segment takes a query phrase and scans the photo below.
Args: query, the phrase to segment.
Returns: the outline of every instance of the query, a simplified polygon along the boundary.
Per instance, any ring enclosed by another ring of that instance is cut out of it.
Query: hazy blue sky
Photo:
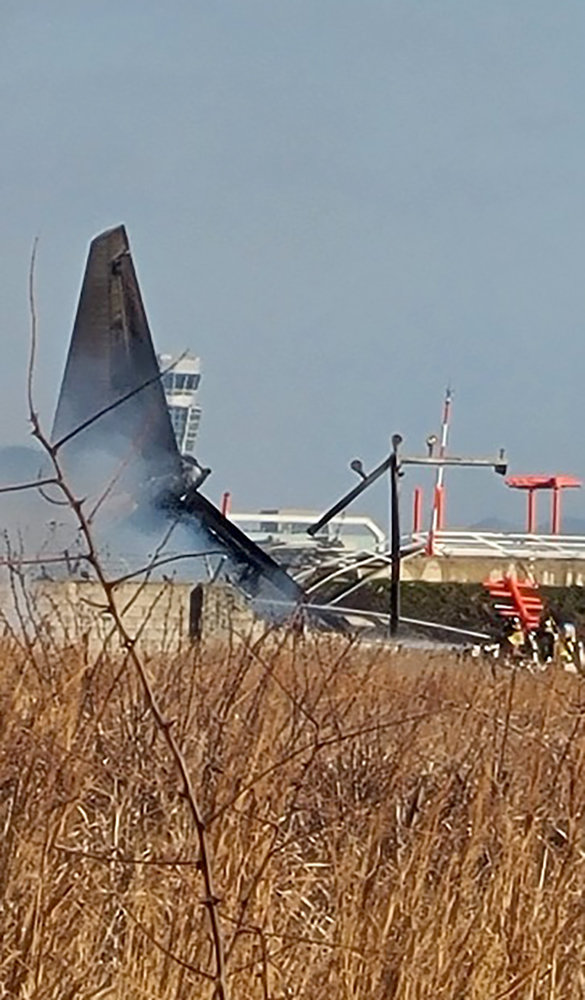
[[[23,393],[27,335],[26,282],[31,241],[39,233],[38,297],[41,320],[41,356],[37,378],[40,407],[50,422],[89,240],[96,232],[123,220],[128,228],[157,348],[174,352],[190,347],[202,356],[204,375],[200,457],[215,469],[207,492],[214,498],[231,487],[237,508],[279,504],[323,508],[353,482],[346,463],[358,454],[368,465],[385,454],[389,434],[400,429],[412,452],[436,425],[447,380],[455,389],[453,448],[479,454],[506,445],[515,471],[585,472],[582,420],[584,375],[585,263],[585,3],[581,0],[106,0],[93,4],[63,0],[0,0],[0,146],[2,397],[1,442],[26,439]],[[523,520],[524,504],[487,473],[451,476],[449,517],[463,522],[501,511]],[[383,513],[386,498],[381,486],[363,506]],[[566,504],[568,512],[585,513],[585,490]]]

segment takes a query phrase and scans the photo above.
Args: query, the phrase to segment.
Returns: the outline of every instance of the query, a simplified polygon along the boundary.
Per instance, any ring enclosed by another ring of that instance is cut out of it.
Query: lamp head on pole
[[[505,476],[507,472],[508,465],[506,459],[505,453],[505,449],[501,448],[499,452],[498,461],[494,468],[494,469],[497,474]]]
[[[426,438],[426,443],[428,451],[428,457],[433,457],[434,450],[438,440],[437,436],[435,434],[431,434]]]

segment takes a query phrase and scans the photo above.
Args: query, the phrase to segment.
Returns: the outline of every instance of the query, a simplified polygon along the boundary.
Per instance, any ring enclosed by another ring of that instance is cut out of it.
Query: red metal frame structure
[[[507,477],[506,484],[512,488],[527,491],[527,523],[526,530],[528,534],[535,534],[537,530],[536,519],[536,491],[541,490],[552,490],[551,523],[551,534],[560,534],[561,528],[561,494],[564,489],[581,487],[581,481],[573,476],[561,474],[555,475],[533,474],[529,475],[515,475]]]
[[[501,616],[508,618],[518,618],[524,630],[529,631],[537,629],[539,625],[543,609],[543,603],[538,592],[538,586],[530,580],[519,581],[513,572],[495,580],[486,580],[483,585],[489,592],[493,599],[497,601],[495,607]]]
[[[423,493],[421,486],[415,486],[413,493],[413,511],[412,528],[413,534],[419,533],[422,529],[422,515]]]

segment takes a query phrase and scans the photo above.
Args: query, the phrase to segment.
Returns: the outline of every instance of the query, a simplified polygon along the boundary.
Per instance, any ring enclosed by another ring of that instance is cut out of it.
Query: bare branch
[[[223,933],[218,910],[220,900],[216,892],[210,848],[207,839],[206,826],[189,769],[170,722],[166,719],[143,662],[136,648],[136,638],[129,633],[114,595],[116,581],[109,579],[102,565],[88,520],[84,513],[82,501],[72,492],[58,456],[59,449],[68,441],[98,419],[161,377],[161,373],[101,411],[53,445],[43,430],[34,407],[32,388],[33,366],[36,348],[36,311],[34,295],[34,274],[35,256],[33,251],[29,279],[31,330],[31,349],[29,363],[29,414],[34,436],[51,460],[57,484],[76,519],[80,533],[87,547],[86,559],[93,569],[104,594],[108,612],[111,616],[121,643],[136,671],[153,722],[166,744],[182,784],[182,796],[188,807],[197,836],[205,896],[203,903],[208,915],[215,961],[215,972],[213,979],[218,1000],[228,1000],[229,994],[227,982]]]
[[[15,569],[24,566],[43,566],[47,564],[57,564],[71,566],[71,564],[81,560],[88,559],[86,554],[81,553],[74,556],[65,554],[61,556],[40,556],[28,558],[22,557],[0,557],[0,566],[4,566]]]
[[[151,385],[159,381],[165,374],[173,369],[180,361],[185,356],[185,352],[181,355],[168,366],[157,374],[123,395],[97,412],[92,416],[80,424],[73,430],[69,432],[52,445],[55,453],[76,436],[106,415]],[[32,323],[32,312],[31,314],[31,325]]]
[[[39,479],[32,481],[14,485],[0,486],[0,494],[4,494],[41,488],[48,485],[58,485],[58,480],[54,477],[46,477],[48,478]]]
[[[135,577],[146,573],[150,573],[155,569],[161,566],[184,560],[205,558],[211,555],[223,555],[223,550],[209,550],[205,552],[196,552],[184,553],[171,556],[152,561],[138,569],[122,576],[119,576],[111,583],[115,586]]]
[[[326,748],[353,740],[370,733],[378,733],[411,722],[416,722],[443,714],[447,711],[452,710],[453,706],[447,705],[434,710],[397,718],[385,722],[377,722],[373,725],[361,727],[346,733],[319,740],[308,741],[264,769],[246,783],[241,785],[236,793],[219,807],[207,820],[207,825],[210,826],[261,780],[284,767],[288,763],[305,753],[318,752]]]
[[[37,318],[35,298],[35,271],[38,242],[38,237],[35,237],[31,254],[28,285],[30,320],[30,347],[28,364],[27,369],[27,398],[29,414],[34,413],[33,398],[33,389],[34,371],[36,359],[37,341]]]

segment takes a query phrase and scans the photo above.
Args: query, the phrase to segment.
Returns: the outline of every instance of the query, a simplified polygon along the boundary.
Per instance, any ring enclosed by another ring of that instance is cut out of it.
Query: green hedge
[[[477,584],[406,582],[401,584],[401,613],[404,617],[436,622],[451,626],[499,634],[502,630],[503,620],[494,609],[494,603],[483,586]],[[540,591],[548,611],[560,622],[569,621],[573,622],[581,634],[585,635],[585,588],[574,587],[542,587]],[[348,606],[387,613],[389,601],[389,582],[385,579],[375,579],[347,599]]]

